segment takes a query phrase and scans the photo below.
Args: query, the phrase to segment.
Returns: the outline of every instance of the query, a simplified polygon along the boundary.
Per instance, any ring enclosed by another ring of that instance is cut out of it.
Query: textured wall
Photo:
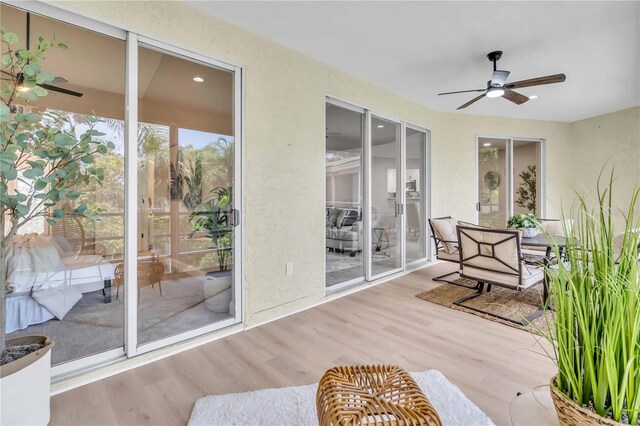
[[[439,113],[225,22],[192,9],[180,2],[67,2],[65,7],[145,35],[243,66],[246,70],[244,186],[245,268],[244,289],[247,324],[251,325],[321,301],[324,296],[324,201],[325,180],[324,157],[324,95],[329,94],[432,129],[433,175],[433,213],[472,219],[475,204],[474,153],[475,135],[546,137],[548,145],[548,196],[556,200],[568,192],[564,189],[570,181],[570,124]],[[285,276],[285,262],[294,262],[294,276]]]

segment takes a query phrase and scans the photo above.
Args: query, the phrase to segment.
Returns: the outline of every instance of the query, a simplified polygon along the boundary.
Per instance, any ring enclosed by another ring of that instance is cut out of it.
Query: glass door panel
[[[371,115],[371,145],[370,149],[371,169],[370,178],[371,198],[371,209],[370,214],[371,222],[370,257],[372,278],[400,269],[402,265],[402,256],[400,243],[402,223],[402,195],[405,190],[404,180],[401,171],[400,153],[401,137],[401,124]]]
[[[139,49],[138,208],[138,342],[142,344],[202,327],[234,316],[234,228],[238,219],[234,205],[234,168],[235,150],[234,130],[233,73],[146,46],[141,45]]]
[[[65,142],[87,141],[87,132],[93,131],[92,143],[96,143],[94,152],[85,156],[72,158],[78,170],[87,171],[94,169],[102,178],[84,182],[76,178],[73,187],[38,179],[58,176],[61,181],[73,169],[64,167],[61,161],[36,155],[28,162],[23,161],[17,165],[18,176],[5,180],[8,193],[35,194],[30,200],[30,213],[34,218],[26,222],[12,239],[12,244],[24,250],[0,260],[14,271],[7,276],[8,292],[6,297],[7,321],[5,329],[8,339],[34,335],[46,335],[55,342],[50,360],[54,366],[109,351],[118,352],[124,343],[124,281],[113,280],[115,269],[123,262],[124,222],[124,138],[123,134],[125,75],[125,41],[117,39],[2,4],[0,10],[2,28],[17,34],[20,43],[15,48],[25,47],[28,29],[33,50],[40,37],[50,41],[55,38],[68,45],[68,49],[50,49],[40,63],[41,69],[59,77],[47,94],[39,93],[39,99],[19,98],[12,102],[17,111],[36,113],[46,127],[56,128],[68,138]],[[43,142],[43,149],[60,151],[57,143]],[[3,74],[2,88],[9,84]],[[38,253],[30,252],[37,244],[40,248]],[[45,259],[44,264],[29,259]],[[3,43],[3,57],[8,46]],[[2,72],[12,72],[3,65]],[[53,205],[47,206],[43,201],[51,201]],[[35,173],[40,162],[40,175]]]
[[[541,171],[541,141],[537,140],[513,140],[513,146],[512,150],[513,154],[513,210],[514,214],[531,213],[539,217],[541,214],[541,179],[539,178]]]
[[[505,229],[509,213],[509,200],[508,153],[508,139],[488,138],[478,138],[478,202],[476,206],[478,213],[478,221],[479,225]]]
[[[326,283],[327,287],[364,277],[364,258],[363,254],[364,238],[364,229],[362,219],[363,195],[363,161],[364,113],[328,103],[326,103],[326,152],[325,156],[326,178],[326,216],[325,237]]]
[[[427,257],[426,209],[427,186],[426,175],[426,160],[427,136],[425,132],[406,127],[405,147],[405,162],[406,166],[404,183],[405,197],[405,216],[406,220],[405,235],[405,250],[407,263]]]

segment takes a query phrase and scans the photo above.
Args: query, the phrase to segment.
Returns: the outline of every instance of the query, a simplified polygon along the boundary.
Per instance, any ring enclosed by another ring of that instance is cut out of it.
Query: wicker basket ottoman
[[[321,426],[356,425],[418,425],[441,426],[440,418],[409,373],[396,366],[384,365],[350,366],[332,368],[325,373],[319,383],[316,400],[318,419]]]

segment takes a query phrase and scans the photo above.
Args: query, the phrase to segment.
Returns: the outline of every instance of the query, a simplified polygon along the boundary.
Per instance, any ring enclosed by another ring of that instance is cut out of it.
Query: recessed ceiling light
[[[529,99],[537,99],[538,97],[538,95],[533,95],[529,96]]]
[[[19,92],[28,92],[32,89],[30,87],[24,86],[19,86],[18,89]]]
[[[197,76],[193,78],[193,82],[194,81],[199,83],[204,81],[203,77]]]
[[[382,128],[385,126],[383,125],[377,125],[377,128]]]
[[[483,145],[484,147],[488,147],[491,146],[491,143],[484,143]]]

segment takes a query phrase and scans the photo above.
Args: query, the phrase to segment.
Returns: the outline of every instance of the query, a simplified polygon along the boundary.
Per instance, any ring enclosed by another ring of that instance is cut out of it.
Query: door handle
[[[238,210],[236,209],[232,209],[233,215],[233,226],[234,228],[238,226],[239,224],[239,216],[240,214]]]
[[[476,205],[476,209],[479,213],[480,211],[480,202],[477,202]]]
[[[397,217],[403,214],[403,205],[400,203],[395,203],[395,217]]]

